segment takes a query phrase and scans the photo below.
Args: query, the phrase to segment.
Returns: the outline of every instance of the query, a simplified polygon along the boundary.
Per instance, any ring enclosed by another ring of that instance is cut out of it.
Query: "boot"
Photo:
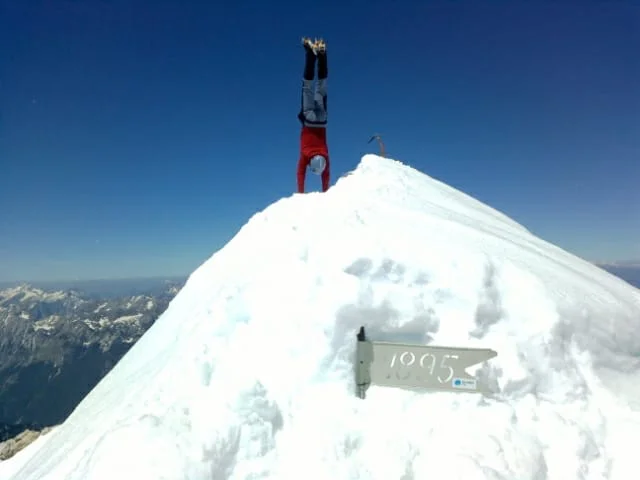
[[[302,42],[305,49],[305,64],[303,76],[304,80],[313,80],[315,75],[315,69],[316,57],[314,49],[314,44],[309,38],[303,37]]]

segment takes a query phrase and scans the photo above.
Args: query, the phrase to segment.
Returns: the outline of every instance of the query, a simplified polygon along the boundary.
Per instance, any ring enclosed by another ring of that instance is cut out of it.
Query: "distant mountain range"
[[[613,264],[599,264],[599,267],[615,275],[624,280],[636,288],[640,288],[640,261],[638,262],[628,262]]]
[[[19,433],[27,428],[36,429],[61,423],[82,399],[146,331],[165,310],[184,283],[184,278],[143,283],[139,281],[117,286],[116,291],[103,288],[100,295],[97,282],[76,285],[77,289],[61,290],[46,290],[30,285],[20,285],[0,290],[0,442]],[[123,294],[134,291],[136,295]]]
[[[625,260],[627,261],[609,262],[602,262],[596,264],[602,267],[611,267],[632,268],[636,268],[640,269],[640,260]]]

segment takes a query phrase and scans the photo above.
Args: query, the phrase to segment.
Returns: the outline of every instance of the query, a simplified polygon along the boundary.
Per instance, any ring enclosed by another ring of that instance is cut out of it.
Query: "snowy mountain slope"
[[[0,478],[8,478],[20,469],[35,453],[44,443],[46,436],[50,434],[53,429],[48,427],[38,434],[37,438],[11,456],[10,461],[0,461]],[[4,454],[8,443],[13,442],[13,439],[8,441],[0,443],[0,455]],[[25,435],[24,431],[21,435]]]
[[[324,194],[313,193],[280,200],[252,218],[227,245],[196,270],[162,316],[83,401],[65,423],[49,434],[12,480],[137,478],[142,479],[428,479],[635,479],[635,447],[640,439],[640,406],[632,385],[640,385],[640,292],[614,276],[538,238],[502,214],[398,162],[367,155],[355,171]],[[356,331],[364,324],[371,339],[495,349],[499,354],[476,373],[496,392],[485,398],[475,394],[429,393],[370,387],[365,401],[355,396],[353,363]]]

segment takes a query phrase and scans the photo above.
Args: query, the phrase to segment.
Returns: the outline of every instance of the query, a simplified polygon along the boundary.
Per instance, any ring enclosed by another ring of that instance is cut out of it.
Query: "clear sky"
[[[638,2],[402,1],[325,1],[321,2],[236,0],[203,1],[133,0],[0,0],[0,280],[81,279],[188,274],[228,241],[251,215],[294,190],[299,141],[298,114],[303,56],[301,36],[322,36],[328,42],[330,123],[328,132],[333,179],[354,168],[364,153],[377,151],[367,140],[376,132],[383,133],[389,155],[453,186],[506,213],[543,238],[591,261],[640,259],[640,7]],[[318,191],[318,177],[310,177],[307,186]]]

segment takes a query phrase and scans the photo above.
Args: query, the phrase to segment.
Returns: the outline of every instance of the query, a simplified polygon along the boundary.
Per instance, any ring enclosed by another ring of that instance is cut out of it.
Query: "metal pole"
[[[362,399],[364,399],[366,395],[366,391],[370,385],[370,374],[369,370],[371,361],[371,346],[366,339],[364,327],[363,325],[357,335],[356,356],[356,369],[355,373],[356,379],[357,396]]]

